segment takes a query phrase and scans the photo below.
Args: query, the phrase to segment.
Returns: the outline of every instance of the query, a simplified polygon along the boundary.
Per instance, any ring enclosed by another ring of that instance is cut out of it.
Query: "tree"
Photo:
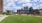
[[[7,15],[11,14],[11,10],[7,10],[6,9]]]
[[[10,13],[10,10],[7,10],[7,13]]]
[[[36,9],[36,14],[38,14],[39,16],[40,13],[38,9]]]

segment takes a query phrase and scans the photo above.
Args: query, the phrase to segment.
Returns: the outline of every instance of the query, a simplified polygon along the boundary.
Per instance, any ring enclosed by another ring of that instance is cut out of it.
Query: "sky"
[[[25,6],[31,7],[31,6],[35,9],[39,9],[39,4],[41,9],[42,7],[42,0],[3,0],[4,6],[4,11],[7,10],[14,10],[16,13],[17,9],[20,9],[24,7]]]

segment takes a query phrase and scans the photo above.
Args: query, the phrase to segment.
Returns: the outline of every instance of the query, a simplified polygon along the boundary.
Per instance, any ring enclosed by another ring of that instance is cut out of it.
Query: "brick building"
[[[0,0],[0,12],[3,12],[3,0]]]

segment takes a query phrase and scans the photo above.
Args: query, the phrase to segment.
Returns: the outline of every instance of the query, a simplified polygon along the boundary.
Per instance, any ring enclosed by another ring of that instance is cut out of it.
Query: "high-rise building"
[[[28,10],[28,6],[26,6],[25,5],[24,10]]]
[[[0,12],[3,12],[3,0],[0,0]]]
[[[28,10],[28,6],[26,6],[24,7],[25,13],[26,13],[30,12]]]

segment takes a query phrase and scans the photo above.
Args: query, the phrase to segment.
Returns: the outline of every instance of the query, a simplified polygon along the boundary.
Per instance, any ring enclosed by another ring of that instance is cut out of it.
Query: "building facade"
[[[28,10],[28,6],[26,6],[25,5],[24,10]]]
[[[3,0],[0,0],[0,12],[3,12]]]
[[[39,10],[40,14],[42,14],[42,9]]]

